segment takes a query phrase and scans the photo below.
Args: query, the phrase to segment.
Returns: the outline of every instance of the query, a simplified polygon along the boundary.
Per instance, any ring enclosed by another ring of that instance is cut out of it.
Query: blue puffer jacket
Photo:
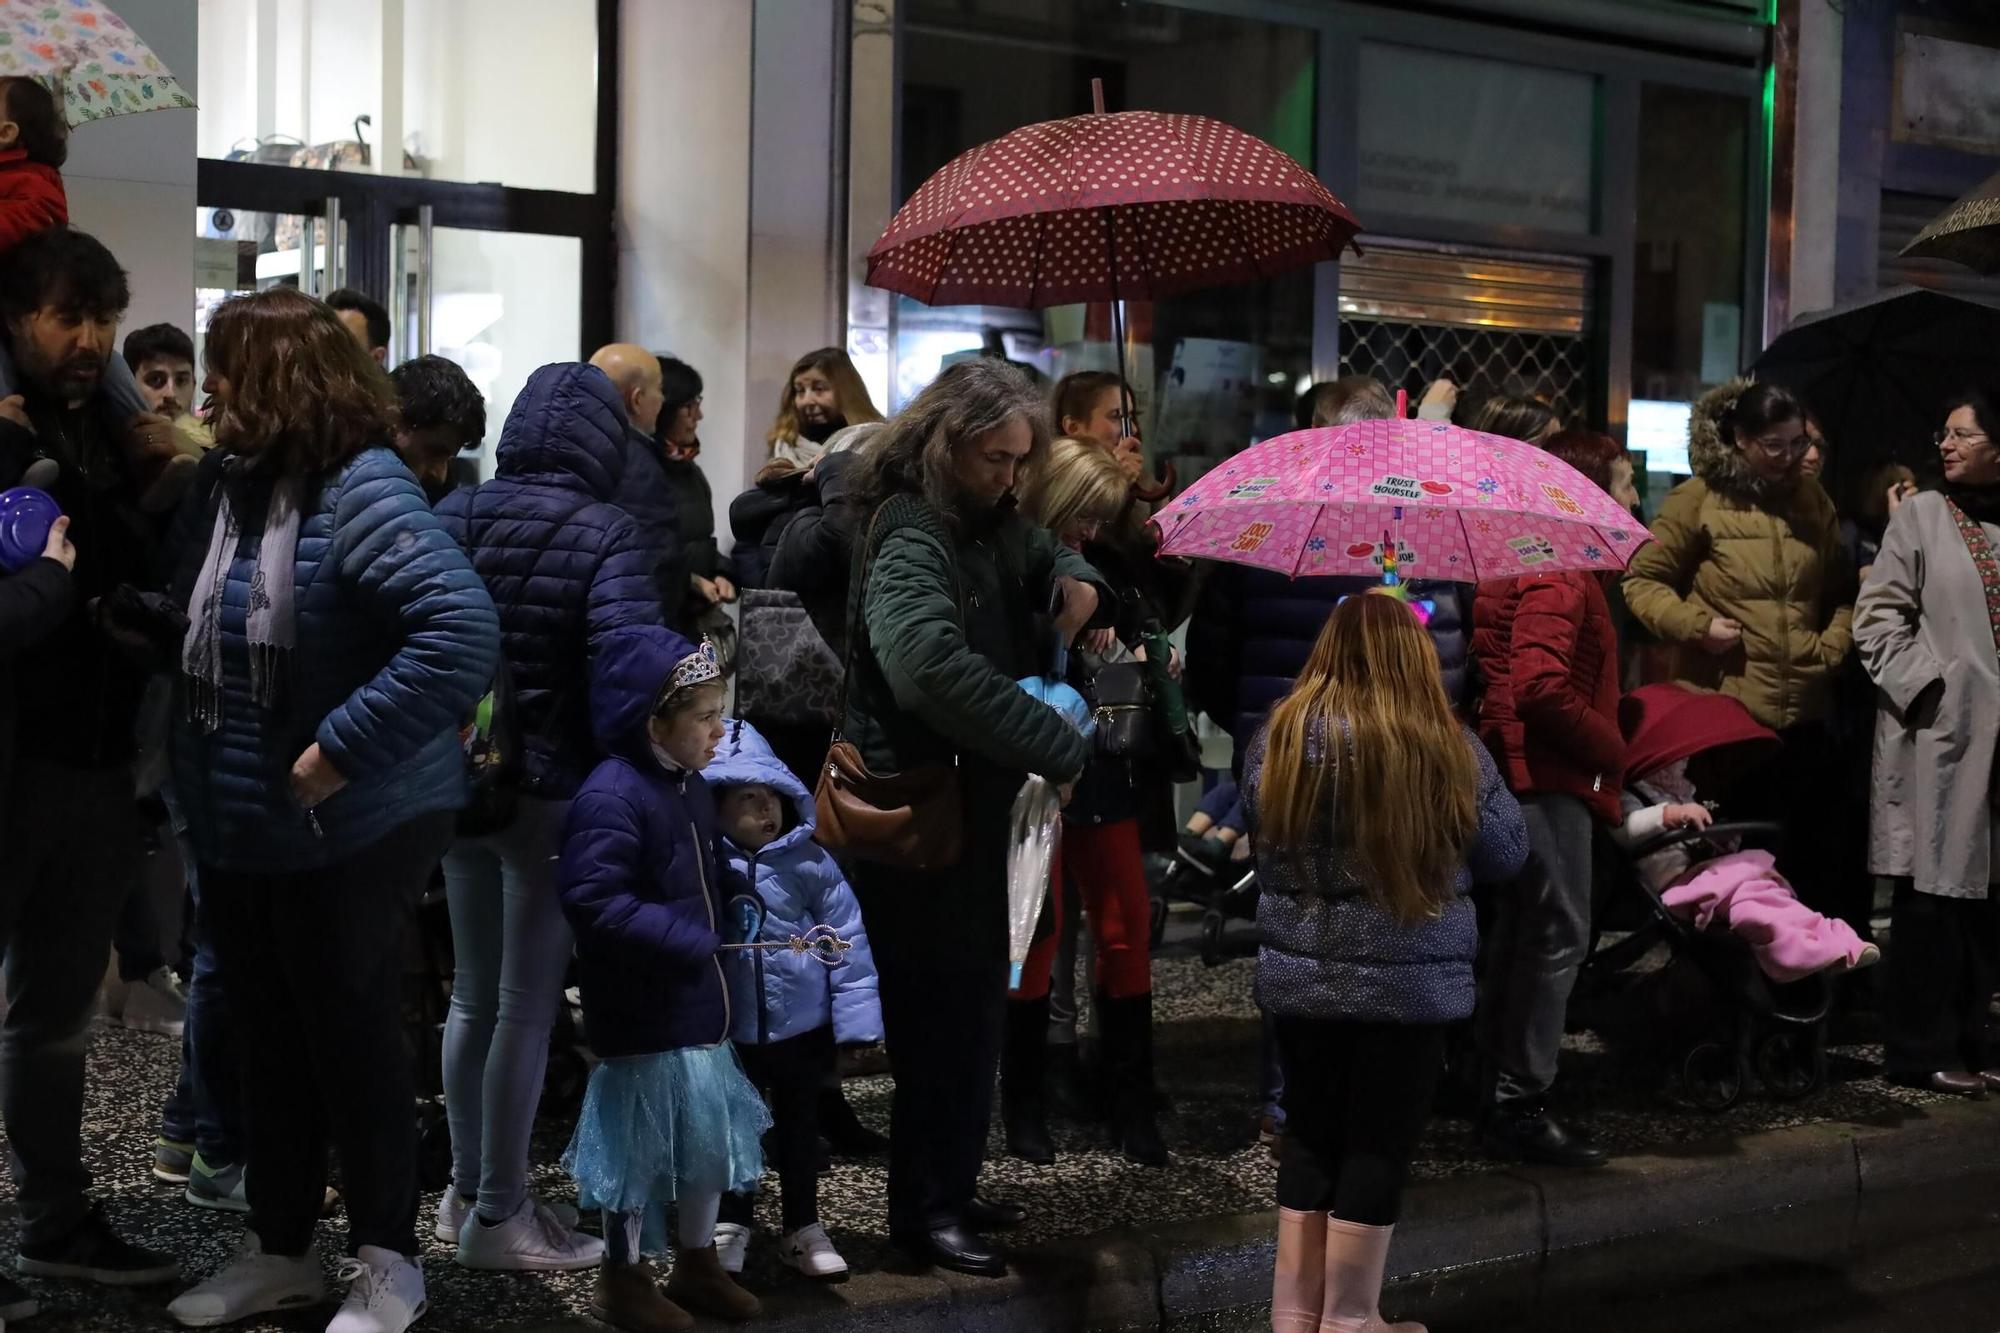
[[[497,447],[497,476],[475,489],[455,491],[437,510],[450,533],[467,549],[498,610],[524,738],[521,788],[545,799],[568,799],[597,758],[588,711],[588,662],[591,651],[611,629],[661,622],[661,606],[638,530],[626,514],[610,502],[626,465],[623,415],[616,389],[601,371],[585,364],[567,363],[540,367],[529,379],[510,412]]]
[[[585,1022],[591,1047],[599,1057],[640,1055],[721,1043],[731,1032],[731,1005],[720,956],[724,903],[748,886],[719,859],[713,795],[700,774],[669,769],[656,757],[647,730],[652,707],[676,662],[692,649],[664,626],[642,626],[611,631],[600,645],[592,669],[591,710],[597,739],[608,755],[586,779],[571,804],[558,873],[563,910],[575,933]]]
[[[729,787],[758,784],[770,787],[793,812],[792,824],[754,854],[735,844],[724,829],[723,846],[731,868],[750,884],[765,913],[759,937],[766,941],[804,935],[815,926],[826,925],[853,945],[833,967],[805,955],[777,950],[734,951],[724,965],[730,979],[734,1017],[732,1038],[740,1044],[765,1044],[801,1035],[832,1024],[837,1043],[865,1043],[882,1039],[882,1026],[875,969],[856,899],[836,861],[812,839],[816,821],[812,796],[775,754],[764,737],[747,723],[735,720],[703,775],[721,803]],[[747,943],[738,937],[731,912],[731,941]]]
[[[624,465],[613,499],[633,521],[666,614],[676,615],[686,593],[686,576],[678,527],[678,500],[665,472],[659,443],[628,424],[624,426]]]
[[[1262,936],[1253,991],[1260,1009],[1275,1015],[1358,1021],[1437,1024],[1460,1021],[1472,1015],[1478,930],[1474,909],[1467,896],[1474,882],[1495,883],[1511,879],[1524,865],[1529,848],[1523,814],[1485,748],[1468,729],[1462,734],[1478,765],[1477,829],[1439,917],[1405,926],[1368,898],[1366,872],[1350,850],[1327,841],[1296,849],[1269,846],[1260,836],[1263,761],[1267,733],[1260,728],[1246,756],[1241,792],[1257,857],[1260,892],[1256,919]],[[1308,758],[1319,759],[1320,738],[1308,742]]]
[[[176,600],[185,607],[204,561],[224,485],[230,486],[245,531],[227,572],[221,612],[224,682],[221,726],[209,734],[188,720],[185,677],[179,683],[173,740],[173,776],[199,858],[206,863],[244,871],[294,871],[338,862],[416,816],[463,805],[465,790],[457,728],[493,678],[499,651],[498,622],[491,600],[464,554],[432,513],[419,486],[393,449],[364,450],[307,491],[296,553],[296,652],[277,709],[261,708],[251,700],[246,620],[271,484],[247,475],[239,459],[218,449],[207,457],[169,539]],[[315,741],[348,784],[308,816],[290,797],[291,764]]]
[[[1189,701],[1235,739],[1238,762],[1272,706],[1289,693],[1330,613],[1342,598],[1380,585],[1375,578],[1342,576],[1289,579],[1275,572],[1222,563],[1211,567],[1188,631],[1185,685]],[[1476,685],[1470,657],[1470,585],[1412,580],[1411,594],[1434,603],[1427,628],[1439,655],[1447,695],[1461,716],[1467,716]]]

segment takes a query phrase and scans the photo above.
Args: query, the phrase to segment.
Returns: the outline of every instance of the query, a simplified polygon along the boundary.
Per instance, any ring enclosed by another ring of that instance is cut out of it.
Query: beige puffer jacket
[[[1798,476],[1774,485],[1757,476],[1719,430],[1718,419],[1750,382],[1740,379],[1710,392],[1696,403],[1690,426],[1690,456],[1695,476],[1672,491],[1651,526],[1655,540],[1634,555],[1623,587],[1633,616],[1663,640],[1680,645],[1674,678],[1736,698],[1762,723],[1777,730],[1828,715],[1835,671],[1850,650],[1855,576],[1840,545],[1834,506],[1818,483]],[[1741,642],[1727,654],[1709,655],[1699,644],[1713,617],[1733,618],[1743,626]]]

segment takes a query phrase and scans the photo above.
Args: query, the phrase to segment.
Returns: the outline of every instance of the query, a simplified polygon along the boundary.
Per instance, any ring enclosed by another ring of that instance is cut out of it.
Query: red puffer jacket
[[[1620,696],[1617,642],[1603,588],[1595,576],[1578,571],[1483,582],[1474,595],[1472,649],[1487,688],[1479,710],[1478,732],[1518,795],[1563,794],[1579,797],[1607,824],[1618,821],[1625,748],[1617,717]]]
[[[26,149],[0,150],[0,254],[9,251],[32,235],[68,221],[66,194],[61,175],[54,168],[27,160]]]

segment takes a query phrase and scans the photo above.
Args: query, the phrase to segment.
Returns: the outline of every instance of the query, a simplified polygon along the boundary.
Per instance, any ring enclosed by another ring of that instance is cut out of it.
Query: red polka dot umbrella
[[[869,254],[868,283],[931,304],[985,304],[1028,309],[1091,301],[1150,300],[1220,283],[1252,281],[1339,255],[1361,228],[1351,213],[1316,177],[1285,153],[1225,123],[1201,116],[1135,111],[1106,114],[1099,113],[1028,125],[961,154],[930,178],[901,208]]]

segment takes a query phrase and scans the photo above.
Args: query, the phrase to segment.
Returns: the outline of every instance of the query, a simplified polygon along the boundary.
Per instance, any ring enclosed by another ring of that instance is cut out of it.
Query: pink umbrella
[[[1203,558],[1267,568],[1293,576],[1383,574],[1385,544],[1394,541],[1393,571],[1402,578],[1469,582],[1570,569],[1620,570],[1651,534],[1606,494],[1571,467],[1530,444],[1432,421],[1391,419],[1286,434],[1251,447],[1207,474],[1153,519],[1162,531],[1161,555]]]

